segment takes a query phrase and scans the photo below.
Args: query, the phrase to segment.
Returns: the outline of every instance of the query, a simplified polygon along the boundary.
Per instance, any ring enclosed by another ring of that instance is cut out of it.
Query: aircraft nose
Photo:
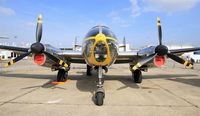
[[[97,35],[96,36],[96,40],[99,41],[105,41],[106,40],[106,36],[104,34],[100,33]]]
[[[105,61],[107,57],[107,51],[106,44],[104,42],[100,41],[95,45],[94,54],[96,61],[101,62]]]

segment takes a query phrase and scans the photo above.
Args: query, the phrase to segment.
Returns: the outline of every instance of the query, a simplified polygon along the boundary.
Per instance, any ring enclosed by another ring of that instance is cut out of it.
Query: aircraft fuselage
[[[84,40],[83,45],[83,55],[87,63],[88,64],[94,66],[108,66],[112,64],[116,59],[118,55],[118,46],[117,39],[113,33],[113,32],[110,31],[110,29],[104,26],[95,26],[97,27],[93,27],[87,34]]]

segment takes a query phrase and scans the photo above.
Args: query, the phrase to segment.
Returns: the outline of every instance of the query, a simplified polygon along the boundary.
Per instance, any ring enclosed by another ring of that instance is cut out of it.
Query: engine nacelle
[[[42,66],[48,67],[52,67],[53,63],[54,64],[56,63],[54,62],[50,59],[44,54],[43,53],[41,54],[33,54],[33,59],[35,64]]]
[[[35,64],[46,67],[54,68],[54,69],[60,66],[58,65],[60,64],[58,64],[52,60],[47,56],[45,54],[41,53],[42,54],[33,54],[33,59]],[[63,51],[59,49],[52,46],[48,44],[44,44],[45,49],[44,50],[49,53],[57,57],[59,56],[57,55]],[[64,57],[60,58],[63,59],[64,59]]]
[[[166,57],[164,56],[156,56],[154,59],[154,64],[155,66],[160,67],[164,65],[166,60]]]
[[[157,47],[153,46],[152,46],[145,48],[138,51],[138,55],[141,56],[154,54],[155,52],[155,48]]]

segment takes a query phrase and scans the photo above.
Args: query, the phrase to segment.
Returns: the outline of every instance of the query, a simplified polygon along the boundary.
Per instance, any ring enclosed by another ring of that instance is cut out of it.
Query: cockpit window
[[[88,40],[85,45],[85,50],[86,48],[85,52],[86,51],[85,53],[87,54],[84,54],[88,57],[90,57],[91,56],[93,44],[95,43],[95,40]]]
[[[102,31],[103,34],[108,37],[116,38],[116,37],[112,31],[111,31],[107,28],[103,28]]]
[[[95,36],[99,33],[99,28],[94,28],[92,29],[87,33],[86,38],[90,37]]]
[[[115,58],[117,54],[116,55],[117,51],[117,46],[116,45],[117,43],[115,41],[107,39],[107,41],[109,48],[110,52],[110,56],[113,60]]]

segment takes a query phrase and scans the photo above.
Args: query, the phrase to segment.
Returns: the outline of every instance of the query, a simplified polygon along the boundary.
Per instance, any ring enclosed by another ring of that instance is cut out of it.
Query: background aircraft
[[[65,82],[67,79],[68,72],[70,68],[71,63],[82,63],[87,64],[87,75],[91,75],[91,70],[93,69],[97,70],[98,76],[97,87],[95,95],[95,101],[96,105],[103,105],[103,101],[105,94],[103,87],[103,70],[108,71],[108,67],[113,64],[122,63],[130,63],[130,70],[135,83],[142,83],[142,71],[146,71],[148,68],[148,64],[153,62],[157,66],[159,67],[165,64],[165,59],[170,58],[173,60],[190,68],[192,68],[192,64],[186,61],[175,55],[176,54],[200,50],[200,48],[193,48],[181,49],[169,50],[162,42],[162,31],[161,27],[160,18],[157,19],[158,32],[159,38],[159,44],[156,46],[151,46],[140,50],[127,52],[128,51],[119,52],[119,47],[117,39],[113,32],[107,27],[99,25],[94,27],[87,33],[82,46],[82,51],[66,50],[62,50],[54,47],[48,44],[44,44],[40,43],[42,36],[42,18],[41,14],[38,18],[36,33],[36,42],[31,45],[30,48],[25,48],[10,46],[6,46],[0,45],[0,49],[12,50],[13,51],[21,52],[22,54],[9,62],[5,66],[9,66],[19,61],[27,56],[32,55],[35,63],[42,66],[48,67],[55,71],[59,70],[58,71],[57,78],[57,82]]]

